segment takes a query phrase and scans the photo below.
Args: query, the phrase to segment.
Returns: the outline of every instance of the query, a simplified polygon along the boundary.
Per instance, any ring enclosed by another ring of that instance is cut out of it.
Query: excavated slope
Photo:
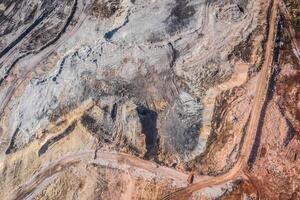
[[[299,181],[297,147],[300,128],[299,85],[299,20],[300,6],[298,1],[264,0],[61,0],[0,0],[0,198],[5,199],[176,199],[240,199],[243,195],[247,198],[278,199],[298,199]],[[279,177],[289,177],[283,182]]]

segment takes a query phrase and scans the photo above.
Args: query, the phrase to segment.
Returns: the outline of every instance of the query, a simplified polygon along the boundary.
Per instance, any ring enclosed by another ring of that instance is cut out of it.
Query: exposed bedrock
[[[97,104],[106,101],[110,110],[114,106],[115,117],[107,125],[107,131],[112,138],[116,129],[124,138],[133,139],[118,129],[131,124],[124,125],[124,119],[119,119],[119,110],[123,103],[130,102],[138,108],[142,106],[156,114],[155,127],[146,127],[152,130],[142,130],[147,138],[150,133],[156,135],[155,147],[161,154],[161,160],[167,162],[162,154],[172,154],[167,160],[189,160],[205,150],[207,136],[201,137],[201,129],[203,122],[203,116],[209,114],[202,112],[205,107],[203,100],[206,90],[229,79],[234,70],[234,63],[228,59],[228,55],[237,44],[248,36],[255,27],[254,18],[256,12],[247,12],[246,8],[255,10],[255,2],[238,2],[174,1],[154,2],[147,7],[143,1],[107,1],[91,3],[92,14],[84,23],[91,23],[95,20],[101,20],[98,27],[103,27],[99,32],[92,43],[76,47],[72,47],[49,71],[38,76],[33,75],[28,84],[15,100],[8,103],[11,110],[7,122],[8,126],[7,134],[13,136],[10,142],[8,153],[23,147],[44,129],[49,124],[53,112],[63,106],[66,110],[71,110],[87,99],[91,99]],[[78,6],[80,2],[71,1],[61,4],[55,1],[51,2],[37,2],[36,13],[42,13],[41,20],[32,18],[30,22],[36,26],[25,29],[29,35],[11,42],[7,46],[14,45],[13,49],[7,49],[8,52],[12,51],[27,52],[38,51],[42,46],[56,37],[68,22],[60,22],[55,26],[56,17],[66,19],[73,12],[71,8]],[[27,67],[19,65],[16,73],[24,73]],[[60,48],[70,48],[67,40]],[[232,23],[226,31],[223,30],[227,23]],[[75,33],[74,37],[80,38],[85,35]],[[224,12],[217,6],[228,7]],[[137,121],[143,129],[143,120]],[[53,24],[53,29],[45,22]],[[237,18],[232,13],[239,13]],[[35,42],[26,39],[31,37]],[[44,27],[50,29],[41,31]],[[36,20],[42,21],[37,24]],[[30,46],[26,45],[27,40]]]
[[[257,72],[261,65],[266,34],[267,16],[270,1],[242,0],[90,0],[30,0],[0,1],[0,156],[4,164],[0,166],[6,178],[0,181],[0,196],[8,193],[18,195],[23,198],[32,198],[45,191],[46,186],[33,193],[31,189],[40,181],[47,185],[52,180],[62,180],[81,169],[89,177],[101,173],[108,177],[114,177],[115,171],[122,179],[130,176],[126,171],[129,165],[147,168],[145,178],[150,177],[150,186],[157,189],[153,184],[170,185],[163,190],[183,185],[181,180],[186,178],[186,172],[192,170],[207,175],[215,175],[225,172],[232,167],[238,157],[250,112],[257,80]],[[35,173],[45,173],[40,169],[48,169],[59,157],[63,157],[62,171],[66,170],[64,166],[73,166],[58,179],[55,174],[47,175],[49,182],[38,180],[42,175],[31,176]],[[137,179],[132,180],[127,193],[114,197],[123,199],[138,198],[130,195],[140,180],[142,172],[129,170]],[[22,178],[10,182],[13,171],[6,172],[7,165],[20,166],[16,171]],[[167,176],[158,178],[157,172],[153,166],[164,167],[161,172]],[[94,180],[81,188],[95,188],[99,178]],[[90,155],[94,152],[93,164],[82,155]],[[109,155],[118,155],[108,158],[100,153],[105,151]],[[22,154],[31,158],[22,162]],[[116,187],[126,187],[122,180]],[[72,156],[76,157],[77,161],[69,162]],[[231,187],[235,184],[226,184],[225,188]],[[9,192],[6,187],[14,187]],[[110,162],[118,164],[110,166]],[[108,181],[105,177],[100,181]],[[13,184],[22,186],[15,188]]]

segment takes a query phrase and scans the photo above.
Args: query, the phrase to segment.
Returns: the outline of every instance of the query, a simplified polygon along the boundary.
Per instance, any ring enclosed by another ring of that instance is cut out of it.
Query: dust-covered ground
[[[142,199],[183,198],[179,196],[167,196],[182,187],[188,188],[214,178],[225,177],[237,168],[233,178],[221,184],[208,184],[184,198],[207,199],[300,199],[298,156],[300,123],[299,85],[300,5],[299,1],[261,0],[89,0],[0,0],[0,178],[0,196],[4,199]]]

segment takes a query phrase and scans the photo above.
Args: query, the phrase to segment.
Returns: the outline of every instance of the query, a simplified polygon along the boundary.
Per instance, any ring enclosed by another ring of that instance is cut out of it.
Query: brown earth
[[[234,49],[228,59],[235,64],[231,76],[221,78],[206,92],[212,96],[203,97],[205,114],[214,110],[210,120],[198,130],[200,139],[208,138],[207,149],[194,159],[186,161],[167,148],[163,150],[164,134],[156,138],[160,122],[155,120],[165,120],[157,113],[166,111],[172,102],[160,97],[160,84],[151,86],[152,82],[160,83],[162,77],[152,78],[146,89],[149,93],[153,103],[153,110],[142,106],[136,106],[131,100],[117,108],[117,103],[105,105],[105,101],[111,103],[114,99],[97,100],[89,98],[77,104],[70,103],[57,108],[49,116],[49,124],[41,130],[37,130],[36,138],[18,149],[14,142],[14,138],[17,131],[9,138],[7,113],[11,113],[10,106],[0,105],[6,110],[1,120],[0,134],[1,142],[1,152],[7,151],[0,163],[0,196],[4,199],[39,199],[43,200],[62,199],[215,199],[300,199],[300,169],[299,165],[300,141],[300,74],[299,51],[300,38],[299,13],[300,3],[293,1],[270,0],[258,2],[261,9],[257,27],[249,37]],[[91,5],[91,16],[100,19],[109,20],[119,9],[123,10],[117,16],[125,15],[124,8],[118,5],[123,1],[109,0],[107,1],[94,1]],[[11,95],[5,96],[7,103],[23,93],[23,82],[31,82],[31,72],[27,72],[17,84],[13,84],[15,76],[10,75],[4,79],[12,84]],[[185,17],[183,23],[191,13],[184,12],[193,10],[191,6],[184,7],[184,3],[175,1],[179,4],[172,13],[177,17]],[[91,83],[96,92],[113,90],[106,82],[97,81]],[[228,17],[233,9],[237,13],[244,13],[244,8],[240,5],[219,11]],[[130,89],[117,84],[116,93],[125,93]],[[171,43],[173,60],[178,56]],[[198,60],[188,59],[185,64],[191,65]],[[113,124],[118,116],[123,120],[119,124]],[[112,30],[111,35],[129,21],[125,21],[123,25]],[[6,4],[0,4],[0,11],[5,10]],[[118,134],[112,137],[108,132],[112,130]],[[201,54],[199,60],[205,59],[208,54]],[[123,66],[131,62],[124,57]],[[131,0],[132,4],[140,5],[138,1]],[[175,83],[171,93],[178,89]],[[125,131],[130,137],[121,137]],[[187,106],[189,112],[195,108]],[[164,118],[169,117],[170,108]],[[142,88],[139,95],[144,96]],[[56,57],[52,64],[58,61]],[[43,42],[37,41],[38,45]]]
[[[285,1],[288,6],[288,12],[294,17],[288,18],[283,16],[287,13],[282,13],[283,26],[280,40],[284,43],[280,49],[279,56],[276,65],[279,65],[273,72],[273,82],[269,96],[260,132],[259,145],[257,148],[257,156],[248,175],[250,180],[253,180],[250,187],[252,187],[252,193],[257,193],[256,199],[275,199],[286,200],[288,199],[295,200],[300,198],[299,177],[300,170],[299,165],[299,153],[300,143],[299,139],[300,129],[300,109],[299,105],[300,97],[300,87],[299,83],[300,77],[300,69],[299,61],[295,52],[295,43],[299,46],[300,37],[291,33],[291,27],[297,33],[299,33],[299,27],[298,22],[299,18],[299,14],[295,14],[298,4],[294,1]],[[249,196],[249,191],[243,182],[239,188],[223,198],[226,199],[239,199],[246,195]]]

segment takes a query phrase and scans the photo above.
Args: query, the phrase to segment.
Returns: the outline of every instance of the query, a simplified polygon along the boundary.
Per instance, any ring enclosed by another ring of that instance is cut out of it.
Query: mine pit
[[[0,103],[1,107],[0,130],[0,200],[30,199],[41,200],[47,199],[90,200],[97,199],[152,200],[261,199],[300,199],[300,169],[299,165],[300,131],[300,34],[300,3],[296,0],[129,0],[51,0],[8,0],[0,2]]]

